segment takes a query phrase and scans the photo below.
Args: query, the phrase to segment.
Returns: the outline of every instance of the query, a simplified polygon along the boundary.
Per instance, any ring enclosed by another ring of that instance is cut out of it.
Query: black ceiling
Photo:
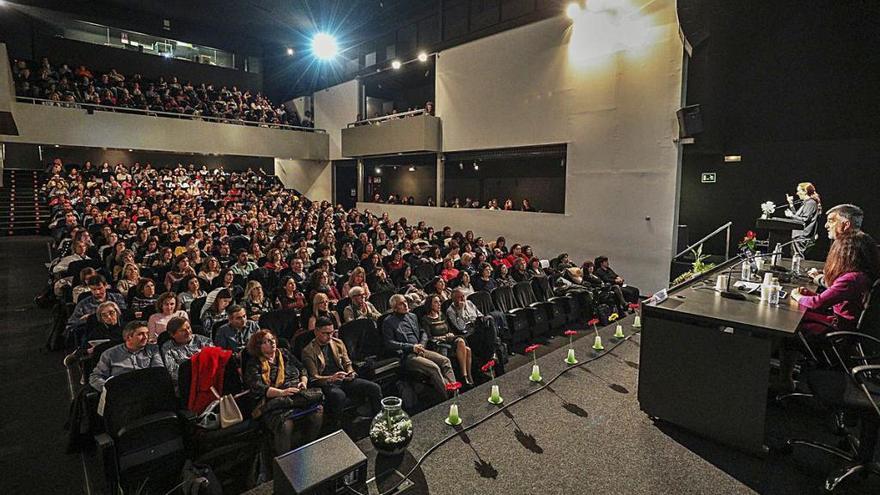
[[[246,51],[259,56],[263,51],[292,46],[299,52],[304,51],[312,34],[320,30],[336,30],[345,46],[351,46],[382,33],[408,18],[434,8],[437,2],[430,0],[207,0],[184,2],[172,0],[12,0],[16,4],[70,13],[77,18],[150,34],[186,38],[182,40],[234,51]],[[171,31],[163,29],[163,19],[171,20]]]

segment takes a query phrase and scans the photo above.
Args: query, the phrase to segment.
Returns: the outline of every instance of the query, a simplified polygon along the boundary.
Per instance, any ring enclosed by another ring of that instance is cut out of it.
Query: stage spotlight
[[[573,20],[581,14],[582,10],[581,6],[577,2],[573,2],[568,5],[566,9],[566,13],[569,18]]]
[[[420,62],[427,62],[428,58],[428,56],[426,52],[420,52],[417,57]]]
[[[479,165],[475,162],[473,165],[473,167],[474,171],[478,171],[479,169]]]
[[[287,55],[290,56],[294,55],[294,49],[290,47],[289,46],[286,50]]]
[[[333,36],[326,33],[317,33],[312,40],[312,53],[318,58],[324,60],[328,60],[333,58],[337,55],[338,51],[337,41]]]
[[[377,166],[374,170],[376,174],[381,174],[381,169],[378,167]]]
[[[400,61],[399,60],[395,60],[391,62],[391,67],[396,70],[400,69],[402,65]]]
[[[416,170],[414,166],[410,166],[408,169],[409,172],[415,172],[415,170]]]

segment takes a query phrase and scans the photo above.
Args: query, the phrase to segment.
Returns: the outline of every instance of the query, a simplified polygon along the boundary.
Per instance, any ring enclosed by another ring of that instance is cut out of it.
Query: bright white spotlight
[[[566,9],[566,13],[569,18],[573,20],[581,14],[582,10],[580,5],[576,2],[573,2],[568,5]]]
[[[286,50],[286,52],[288,56],[292,56],[294,53],[294,49],[290,47],[289,46]]]
[[[378,167],[376,167],[374,171],[375,171],[376,174],[381,174],[381,169]]]
[[[428,58],[428,56],[426,52],[420,52],[417,57],[420,62],[427,62]]]
[[[312,40],[312,52],[318,59],[327,60],[334,58],[338,52],[338,48],[336,40],[333,36],[326,33],[317,33]]]
[[[392,68],[396,70],[400,69],[402,65],[400,61],[398,60],[393,60],[391,64]]]
[[[414,166],[410,166],[408,169],[409,172],[415,172],[415,170],[416,170]]]

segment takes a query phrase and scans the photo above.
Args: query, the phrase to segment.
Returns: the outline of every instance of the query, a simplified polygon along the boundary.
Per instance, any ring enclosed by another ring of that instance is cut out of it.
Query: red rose
[[[539,344],[534,344],[525,348],[525,352],[527,353],[531,353],[537,350],[540,346]]]
[[[495,360],[490,360],[482,366],[481,369],[482,372],[487,372],[495,366]]]
[[[566,330],[564,333],[565,336],[572,336],[577,335],[577,331],[575,330]]]
[[[587,324],[593,326],[591,325],[596,325],[598,324],[600,320],[597,318],[595,318],[588,321]]]
[[[458,381],[446,384],[446,390],[452,392],[460,389],[462,385],[461,384],[461,383]]]
[[[632,303],[627,306],[631,309],[639,309],[640,305],[640,303]]]

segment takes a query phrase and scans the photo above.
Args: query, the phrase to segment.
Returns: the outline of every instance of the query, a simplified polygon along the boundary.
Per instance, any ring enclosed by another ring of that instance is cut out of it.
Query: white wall
[[[353,80],[313,93],[314,103],[315,123],[316,127],[326,129],[329,134],[330,152],[330,160],[342,159],[341,148],[341,129],[345,128],[347,124],[355,121],[358,113],[358,80]]]
[[[504,235],[513,242],[530,243],[544,257],[566,252],[579,262],[603,254],[609,256],[615,269],[647,293],[667,285],[673,248],[678,176],[675,111],[679,107],[682,78],[682,47],[677,32],[674,0],[606,1],[617,10],[584,14],[573,27],[565,16],[546,20],[441,52],[437,61],[436,109],[443,122],[443,151],[455,151],[553,143],[568,143],[565,215],[526,214],[426,208],[404,209],[386,206],[372,208],[439,225],[450,225],[455,230],[472,229],[480,235]]]
[[[100,111],[90,115],[83,109],[53,107],[26,103],[13,103],[13,112],[20,136],[3,136],[2,141],[23,143],[104,148],[132,149],[165,152],[276,157],[315,160],[327,160],[328,135],[320,133],[274,129],[228,124]]]
[[[327,161],[292,160],[275,158],[275,174],[286,188],[298,190],[312,201],[332,201],[332,169],[331,162]]]

